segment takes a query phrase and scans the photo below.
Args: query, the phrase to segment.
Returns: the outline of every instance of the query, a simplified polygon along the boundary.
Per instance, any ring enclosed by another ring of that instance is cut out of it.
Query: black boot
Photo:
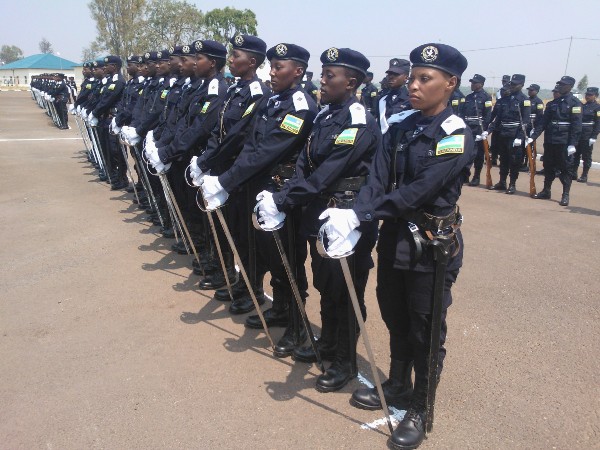
[[[175,233],[172,227],[168,226],[167,226],[162,229],[161,233],[164,238],[172,239],[175,238]]]
[[[292,355],[295,349],[302,345],[307,339],[307,333],[303,326],[301,326],[297,337],[295,332],[294,327],[291,325],[286,328],[286,329],[282,337],[275,346],[273,354],[279,358],[284,358]]]
[[[411,396],[413,387],[411,376],[413,361],[400,361],[391,359],[389,378],[386,382],[382,383],[382,386],[387,404],[395,406],[400,406]],[[380,398],[376,388],[360,388],[353,392],[350,403],[357,408],[369,410],[377,410],[382,408]]]
[[[225,277],[222,270],[216,270],[212,275],[208,275],[202,279],[199,283],[199,289],[204,290],[216,290],[227,286]],[[227,270],[228,274],[228,278],[232,286],[236,283],[237,279],[237,273],[234,267],[228,267]],[[229,295],[227,291],[227,296],[229,299]]]
[[[357,370],[355,357],[353,361],[352,355],[355,355],[356,345],[359,333],[355,333],[355,339],[350,339],[348,328],[342,327],[338,327],[338,338],[336,354],[332,364],[326,371],[317,378],[316,385],[317,391],[326,393],[336,391],[343,388],[348,382],[357,376]],[[350,332],[354,333],[354,329]]]
[[[323,320],[323,324],[320,338],[316,338],[316,346],[322,360],[333,361],[336,352],[337,344],[337,327],[335,322],[330,320]],[[293,352],[292,359],[301,362],[310,363],[317,362],[317,357],[311,345],[296,348]]]
[[[247,313],[255,309],[255,306],[251,296],[248,292],[247,294],[239,298],[234,298],[231,303],[228,310],[229,310],[230,314],[236,315],[243,314]],[[259,288],[255,294],[256,298],[259,306],[260,305],[264,304],[265,300],[264,292],[262,288]]]
[[[569,204],[569,193],[563,193],[562,196],[561,200],[559,203],[560,206],[568,206]]]
[[[478,186],[480,183],[480,177],[481,169],[475,169],[474,175],[469,183],[469,186]]]
[[[282,308],[281,306],[277,306],[275,300],[274,300],[272,308],[265,310],[263,314],[267,327],[287,327],[289,323],[289,311],[287,305]],[[252,329],[262,329],[263,327],[262,323],[258,315],[252,315],[247,318],[245,322],[245,327]]]
[[[507,194],[513,195],[516,191],[516,187],[514,183],[510,183],[508,189],[504,192]]]
[[[500,181],[494,185],[492,189],[495,190],[505,190],[507,189],[506,182],[504,181]]]
[[[542,191],[541,191],[534,195],[534,198],[537,199],[551,199],[551,192],[550,188],[545,185]]]
[[[423,442],[425,435],[426,416],[424,408],[416,408],[411,406],[407,411],[404,417],[392,434],[390,438],[390,443],[392,447],[404,450],[411,449],[415,449]]]
[[[589,170],[589,168],[585,168],[584,166],[583,171],[581,177],[578,178],[577,181],[583,183],[587,182],[587,178]]]

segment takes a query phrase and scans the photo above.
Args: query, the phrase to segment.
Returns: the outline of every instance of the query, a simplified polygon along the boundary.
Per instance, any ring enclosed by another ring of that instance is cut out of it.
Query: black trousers
[[[519,170],[522,164],[523,155],[524,149],[523,145],[515,147],[513,145],[514,138],[510,137],[496,136],[496,143],[500,160],[500,182],[505,182],[510,173],[510,184],[515,183],[519,175]]]
[[[379,257],[377,269],[377,298],[382,318],[388,329],[390,337],[390,353],[391,359],[402,361],[413,361],[415,373],[415,391],[426,392],[428,371],[428,358],[430,349],[431,323],[431,314],[433,302],[434,278],[434,273],[395,269],[391,260]],[[446,321],[447,309],[452,301],[451,288],[457,277],[458,270],[446,272],[442,316],[442,325],[440,337],[440,344],[438,376],[440,376],[446,354],[445,343],[447,332],[447,325]]]
[[[544,158],[543,163],[545,180],[544,178],[544,189],[550,190],[552,184],[557,175],[556,172],[560,171],[559,178],[563,186],[563,193],[569,193],[572,181],[573,161],[573,157],[568,157],[567,144],[556,144],[544,143]]]
[[[484,144],[483,141],[478,141],[474,144],[476,144],[477,152],[474,160],[474,164],[475,174],[478,175],[481,171],[482,170],[485,158]]]
[[[592,162],[592,156],[593,146],[589,146],[589,138],[580,140],[576,148],[576,152],[573,156],[573,167],[575,174],[579,167],[580,161],[583,160],[583,168],[587,169],[591,168]]]

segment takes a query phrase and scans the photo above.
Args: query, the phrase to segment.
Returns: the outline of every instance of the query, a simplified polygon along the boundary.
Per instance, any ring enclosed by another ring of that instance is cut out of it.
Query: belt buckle
[[[419,229],[417,225],[411,222],[408,222],[408,227],[411,232],[412,233],[414,234],[419,232]]]

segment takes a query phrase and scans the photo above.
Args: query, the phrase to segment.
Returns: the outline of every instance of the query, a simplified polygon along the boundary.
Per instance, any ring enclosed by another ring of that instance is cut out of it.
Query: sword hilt
[[[325,258],[336,259],[341,259],[346,258],[350,256],[354,253],[354,249],[350,250],[350,251],[340,255],[334,255],[329,253],[327,248],[329,243],[327,235],[325,229],[327,223],[324,223],[320,228],[317,236],[316,247],[318,252],[321,256]]]

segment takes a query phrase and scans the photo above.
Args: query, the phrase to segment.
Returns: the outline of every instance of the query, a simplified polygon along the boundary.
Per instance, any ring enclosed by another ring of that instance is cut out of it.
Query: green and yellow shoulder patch
[[[116,85],[115,84],[111,84],[108,86],[108,90],[114,90]]]
[[[526,106],[531,106],[531,101],[529,100],[524,100],[523,105],[523,106],[528,107]]]
[[[439,141],[436,147],[436,156],[441,156],[451,154],[464,154],[464,135],[451,135],[453,136],[448,136]]]
[[[285,130],[294,134],[299,134],[300,131],[304,122],[304,120],[290,114],[287,114],[282,122],[280,126],[281,129]]]
[[[490,107],[492,106],[492,102],[493,101],[489,100],[485,102],[484,105],[486,107]]]
[[[544,107],[543,103],[539,103],[538,105],[537,103],[537,109],[541,110],[541,109],[545,108]]]
[[[572,107],[572,112],[573,114],[577,114],[581,113],[581,107],[577,107],[579,106],[575,107]]]
[[[206,101],[203,106],[201,110],[201,114],[207,113],[205,112],[207,111],[209,106],[210,106],[210,102],[208,101]]]
[[[169,91],[165,89],[165,90],[162,91],[161,95],[161,99],[167,98],[166,97]]]
[[[254,109],[255,103],[251,103],[253,104],[249,105],[243,114],[242,117],[243,118],[250,114],[253,110]]]
[[[341,132],[336,139],[335,144],[338,145],[353,145],[355,141],[358,130],[358,128],[348,128]]]

